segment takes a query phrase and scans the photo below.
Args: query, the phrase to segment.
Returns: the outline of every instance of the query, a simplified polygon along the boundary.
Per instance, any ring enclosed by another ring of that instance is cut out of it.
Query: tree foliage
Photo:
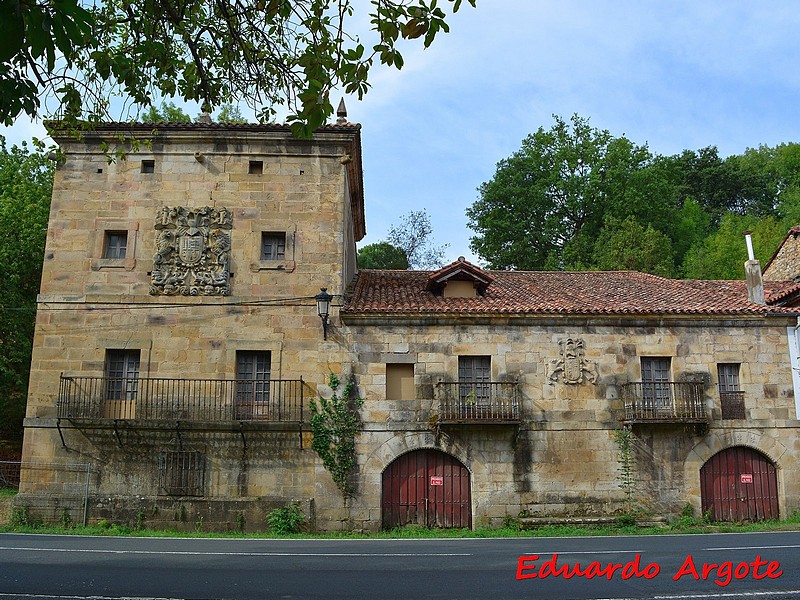
[[[387,242],[379,242],[372,244],[366,245],[358,251],[358,256],[357,260],[359,268],[370,269],[393,269],[404,270],[409,268],[409,263],[405,251]]]
[[[624,205],[628,179],[632,170],[649,160],[650,155],[646,148],[637,146],[624,138],[614,138],[608,132],[592,128],[587,119],[574,114],[568,122],[554,115],[555,123],[548,131],[542,127],[522,141],[522,149],[498,163],[494,178],[479,187],[480,197],[467,211],[470,227],[478,234],[471,239],[471,248],[493,268],[537,269],[582,268],[591,262],[593,240],[601,230],[605,213],[609,208]]]
[[[594,247],[594,266],[601,270],[632,270],[646,272],[667,277],[675,276],[672,261],[671,242],[667,236],[650,225],[642,226],[633,216],[629,216],[622,222],[610,217],[600,234]]]
[[[222,105],[216,117],[216,121],[220,123],[246,123],[247,121],[242,114],[240,108],[236,105],[228,103]]]
[[[4,275],[0,278],[0,430],[15,433],[21,436],[35,322],[36,297],[39,292],[53,176],[53,163],[47,159],[43,147],[31,150],[25,145],[7,148],[4,138],[0,137],[0,267]]]
[[[521,149],[498,164],[494,178],[480,186],[478,200],[466,211],[475,234],[471,242],[473,250],[494,269],[634,269],[662,275],[696,278],[742,278],[746,254],[742,231],[752,229],[757,258],[766,261],[789,228],[800,223],[800,144],[784,144],[774,147],[761,146],[724,159],[713,146],[669,156],[652,155],[647,148],[591,127],[586,119],[573,114],[569,124],[558,116],[549,131],[541,128],[524,140]]]
[[[422,269],[437,268],[443,265],[445,258],[445,254],[448,244],[436,246],[431,239],[433,230],[427,210],[423,209],[418,211],[411,211],[406,215],[402,217],[399,225],[391,225],[387,235],[388,244],[402,250],[407,258],[408,267],[414,269]]]
[[[96,121],[109,117],[109,97],[120,96],[142,107],[150,106],[153,96],[176,97],[197,102],[209,112],[226,102],[243,100],[256,111],[259,120],[270,120],[278,106],[289,105],[295,134],[306,138],[334,112],[329,93],[336,87],[361,98],[369,89],[368,73],[376,62],[399,68],[404,66],[399,41],[420,39],[427,48],[440,32],[448,32],[447,14],[435,0],[371,0],[367,3],[344,0],[154,0],[139,3],[126,0],[60,0],[56,2],[22,2],[14,0],[0,6],[0,123],[9,124],[22,112],[36,118],[42,114],[76,125],[81,118]],[[365,45],[353,31],[368,6],[369,29]],[[454,13],[460,9],[463,0],[448,0],[440,2]]]
[[[141,117],[142,121],[148,123],[168,123],[191,122],[192,120],[188,114],[172,102],[162,102],[160,108],[158,108],[152,105],[145,111]]]

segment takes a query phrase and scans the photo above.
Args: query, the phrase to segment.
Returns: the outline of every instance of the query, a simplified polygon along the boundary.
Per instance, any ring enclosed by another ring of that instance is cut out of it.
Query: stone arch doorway
[[[720,521],[757,521],[771,519],[777,519],[779,515],[778,502],[777,471],[771,460],[761,453],[751,448],[742,446],[735,446],[720,451],[711,457],[700,470],[702,510],[704,514],[709,511],[713,520]]]
[[[417,524],[429,527],[454,528],[471,528],[471,491],[469,470],[456,458],[442,451],[433,449],[420,449],[401,455],[386,467],[382,475],[382,524],[385,529],[410,524]]]

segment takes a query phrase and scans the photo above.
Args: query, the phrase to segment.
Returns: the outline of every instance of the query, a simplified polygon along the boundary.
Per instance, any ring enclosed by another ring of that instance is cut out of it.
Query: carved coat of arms
[[[229,269],[231,242],[232,214],[225,208],[211,208],[161,207],[155,217],[156,247],[153,262],[150,293],[154,295],[230,295],[230,273]]]
[[[585,380],[590,383],[595,383],[597,379],[597,363],[585,360],[584,341],[579,338],[565,338],[558,341],[561,358],[550,362],[547,368],[549,383],[560,381],[567,384],[580,384]]]

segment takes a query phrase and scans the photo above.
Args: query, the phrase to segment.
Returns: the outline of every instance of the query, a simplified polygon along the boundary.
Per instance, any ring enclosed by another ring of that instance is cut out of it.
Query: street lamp
[[[317,305],[318,314],[322,320],[324,340],[327,340],[327,336],[328,320],[330,312],[331,302],[334,297],[327,292],[327,288],[321,288],[320,293],[315,296],[315,298]]]

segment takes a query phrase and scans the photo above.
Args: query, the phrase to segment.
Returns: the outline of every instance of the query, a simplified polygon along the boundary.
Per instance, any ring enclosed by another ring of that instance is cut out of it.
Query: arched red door
[[[439,450],[425,449],[407,453],[394,460],[384,471],[382,477],[382,518],[384,529],[408,524],[418,524],[430,527],[455,528],[471,527],[470,475],[468,469],[454,457]]]
[[[759,452],[750,448],[738,446],[720,451],[709,459],[700,470],[702,509],[704,514],[710,510],[711,518],[716,521],[757,521],[778,518],[777,477],[775,466],[768,458]]]

